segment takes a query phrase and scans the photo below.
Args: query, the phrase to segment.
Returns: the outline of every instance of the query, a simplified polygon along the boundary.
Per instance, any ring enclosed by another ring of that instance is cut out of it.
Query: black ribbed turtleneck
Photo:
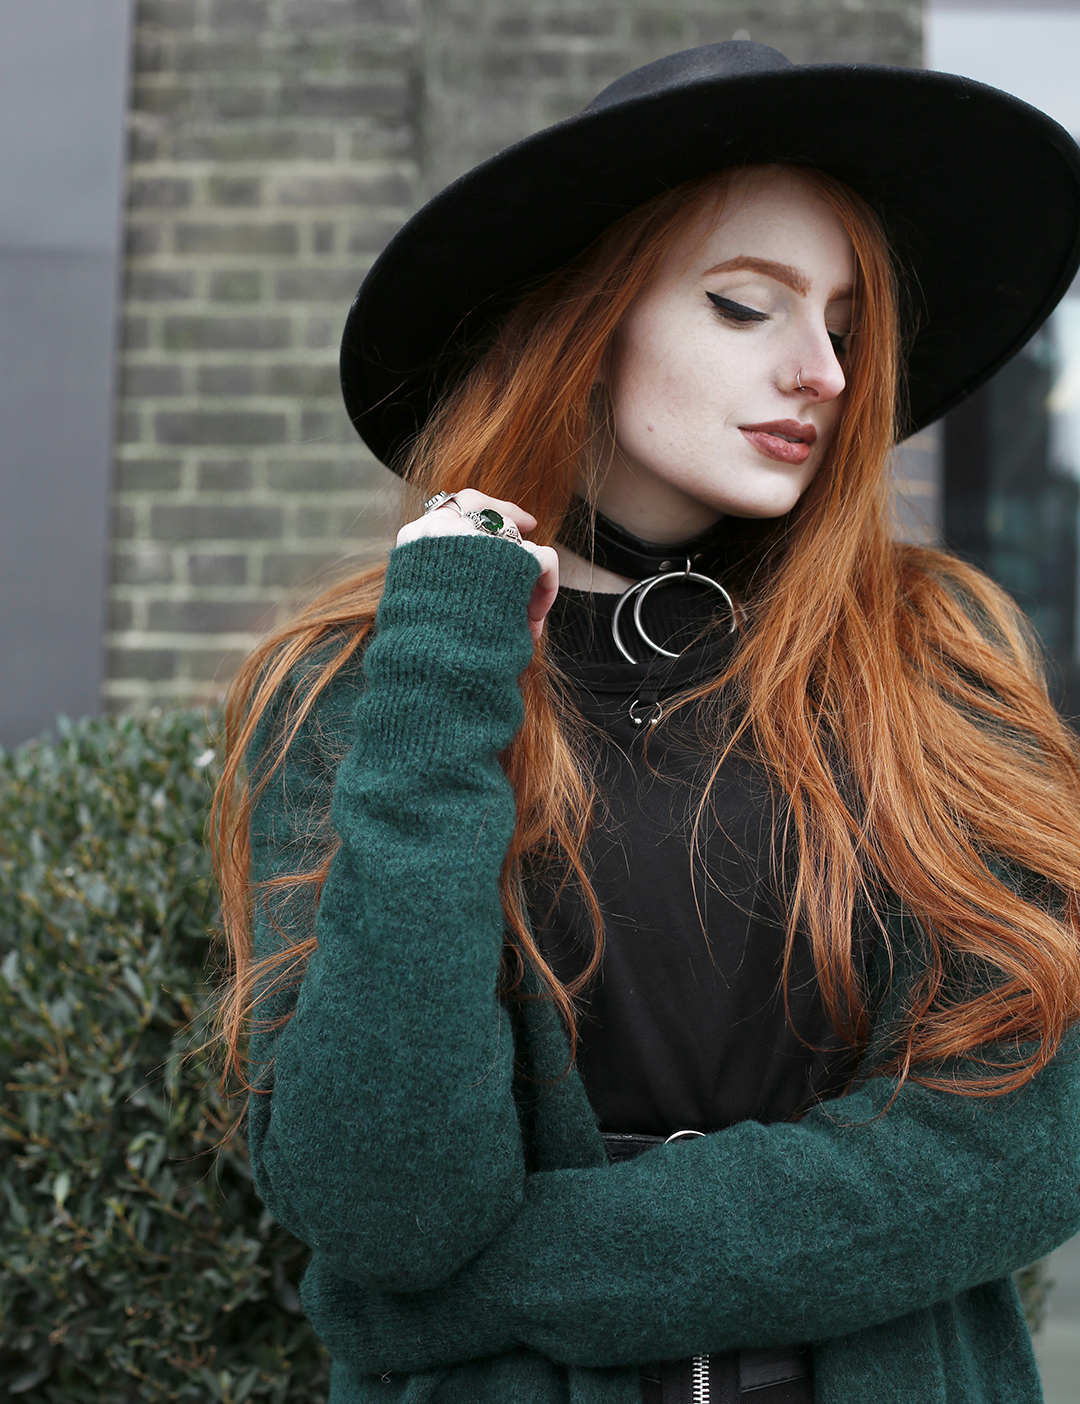
[[[633,726],[628,706],[641,695],[664,704],[678,692],[720,672],[734,647],[725,607],[702,588],[678,582],[651,593],[645,625],[658,641],[676,647],[697,638],[679,659],[628,665],[610,637],[616,596],[562,590],[546,623],[551,653],[583,718],[602,803],[585,855],[605,920],[606,940],[601,972],[581,998],[577,1064],[602,1130],[664,1135],[681,1128],[711,1131],[745,1119],[767,1122],[789,1119],[816,1099],[841,1093],[854,1067],[849,1053],[838,1045],[822,1009],[808,946],[798,941],[789,992],[794,1029],[786,1022],[780,988],[784,914],[772,874],[773,799],[760,765],[750,759],[729,759],[718,777],[700,834],[698,859],[691,874],[690,835],[709,761],[709,745],[697,732],[715,733],[723,713],[710,719],[702,705],[664,716],[654,729]],[[527,883],[531,915],[545,956],[565,982],[580,972],[587,957],[589,923],[572,886],[554,896],[560,873],[536,871]],[[631,642],[633,624],[622,633]]]

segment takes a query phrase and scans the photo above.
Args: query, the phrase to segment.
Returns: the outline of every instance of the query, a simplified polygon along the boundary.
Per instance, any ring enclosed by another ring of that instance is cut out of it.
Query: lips
[[[774,460],[796,465],[805,464],[817,435],[815,426],[791,420],[784,420],[739,427],[740,431],[759,452]]]

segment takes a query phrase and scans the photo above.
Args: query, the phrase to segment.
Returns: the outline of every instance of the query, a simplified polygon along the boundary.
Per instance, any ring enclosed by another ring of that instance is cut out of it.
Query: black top
[[[581,997],[577,1065],[603,1131],[666,1135],[678,1129],[713,1130],[747,1119],[769,1122],[790,1119],[820,1098],[840,1095],[854,1070],[853,1054],[836,1039],[822,1007],[808,944],[799,940],[788,993],[794,1028],[786,1021],[780,982],[785,929],[777,882],[772,878],[774,801],[760,763],[730,758],[715,783],[691,876],[690,834],[707,773],[708,749],[696,732],[708,709],[701,704],[662,718],[654,728],[633,725],[627,708],[639,697],[638,713],[720,670],[734,645],[723,605],[709,628],[718,596],[681,582],[653,590],[646,603],[646,628],[654,639],[674,649],[698,637],[677,660],[629,665],[614,647],[610,622],[618,596],[562,590],[546,624],[554,657],[586,722],[602,806],[587,845],[586,862],[606,922],[602,969]],[[588,918],[571,884],[556,898],[557,873],[536,871],[528,883],[529,908],[541,949],[563,982],[581,972],[591,948]],[[635,638],[628,605],[621,635],[638,657],[648,652]]]

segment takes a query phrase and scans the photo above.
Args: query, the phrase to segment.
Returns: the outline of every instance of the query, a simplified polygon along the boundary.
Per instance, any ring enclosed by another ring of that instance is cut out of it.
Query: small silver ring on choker
[[[636,726],[648,725],[653,726],[657,725],[663,716],[663,707],[658,701],[644,702],[635,697],[629,705],[628,714],[632,722]],[[638,715],[638,708],[644,708],[644,714]]]
[[[663,648],[648,635],[642,623],[641,616],[643,602],[648,593],[658,585],[674,581],[687,580],[706,585],[721,595],[731,613],[730,633],[737,629],[737,611],[731,596],[724,587],[710,577],[691,570],[691,563],[688,558],[684,570],[663,572],[635,583],[622,594],[616,604],[612,618],[612,635],[617,648],[626,661],[633,663],[638,662],[623,643],[619,631],[622,612],[628,601],[634,596],[633,621],[639,637],[655,653],[671,659],[679,657],[681,653]]]

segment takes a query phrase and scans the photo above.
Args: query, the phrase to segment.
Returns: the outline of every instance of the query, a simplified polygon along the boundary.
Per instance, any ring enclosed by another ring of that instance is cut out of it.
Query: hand
[[[523,539],[520,546],[536,558],[541,568],[541,573],[533,589],[528,606],[528,621],[534,643],[541,637],[545,617],[557,595],[559,579],[558,555],[553,548],[536,545]],[[460,534],[473,535],[477,530],[473,523],[458,512],[451,502],[403,526],[397,535],[396,544],[401,545],[428,536]],[[536,529],[536,518],[515,504],[490,497],[473,489],[465,489],[455,495],[455,499],[465,512],[492,508],[517,527],[523,537]]]

